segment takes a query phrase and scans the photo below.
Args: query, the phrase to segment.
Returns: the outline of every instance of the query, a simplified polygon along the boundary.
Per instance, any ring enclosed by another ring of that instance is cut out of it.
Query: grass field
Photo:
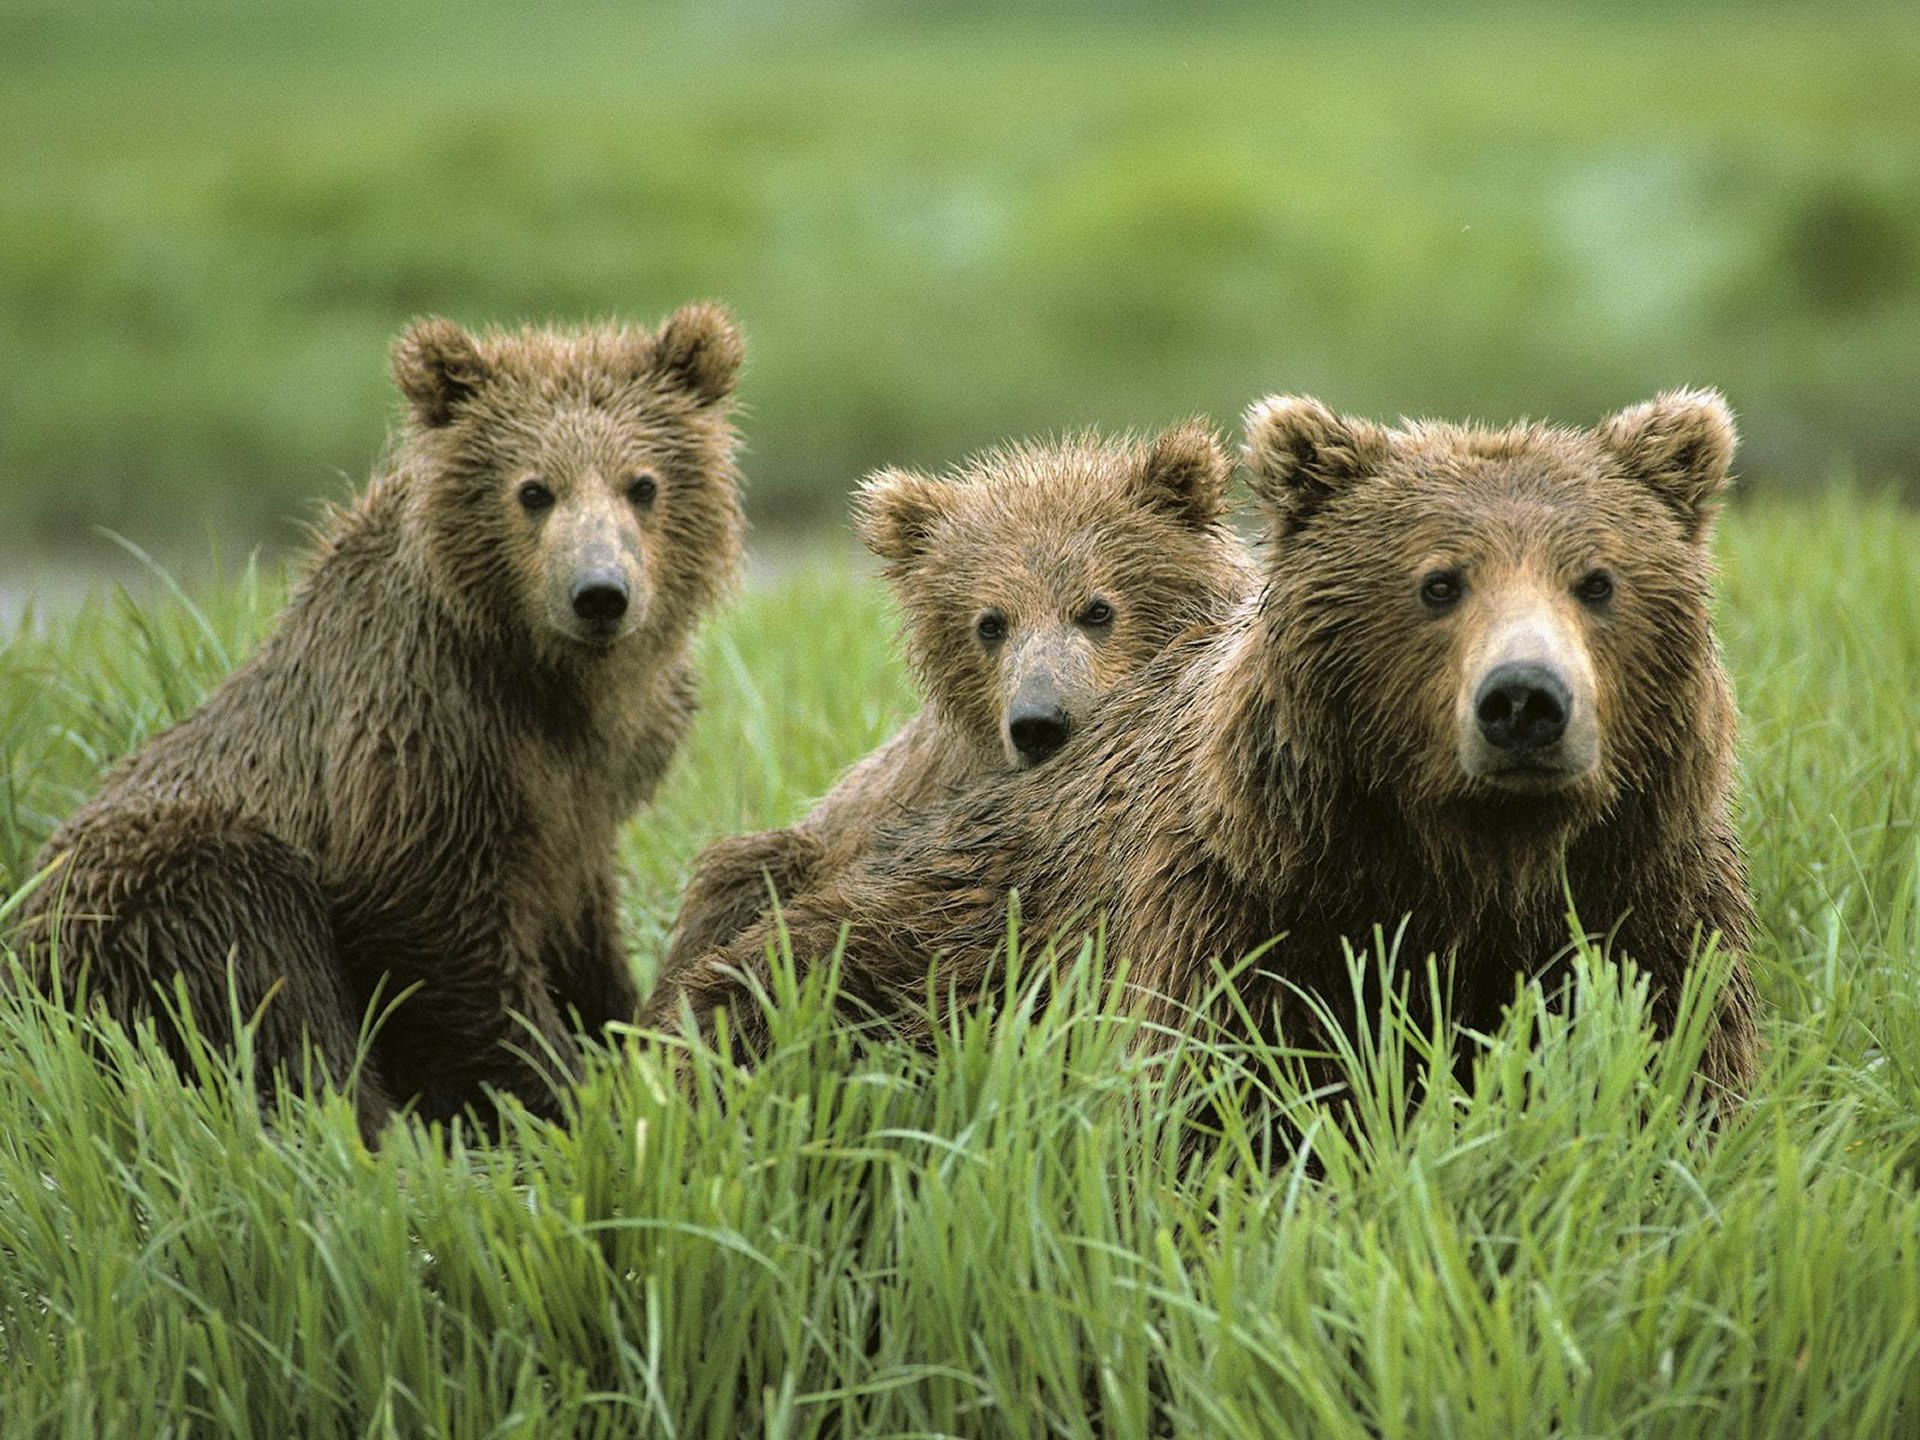
[[[773,1060],[751,1076],[696,1057],[703,1104],[685,1104],[644,1047],[596,1064],[569,1132],[519,1118],[497,1148],[402,1130],[369,1156],[343,1104],[290,1101],[264,1125],[246,1100],[245,1062],[207,1062],[215,1083],[188,1091],[134,1041],[6,1000],[0,1018],[0,1431],[10,1435],[604,1435],[1811,1436],[1905,1436],[1920,1428],[1920,737],[1920,517],[1837,493],[1818,503],[1739,508],[1724,525],[1722,627],[1745,710],[1743,818],[1764,932],[1753,961],[1768,1004],[1766,1072],[1750,1105],[1716,1142],[1683,1102],[1689,1045],[1652,1046],[1632,983],[1603,962],[1585,966],[1576,1023],[1523,996],[1465,1090],[1441,1066],[1426,1104],[1401,1117],[1394,1055],[1428,1042],[1387,1013],[1352,1045],[1355,1127],[1310,1126],[1310,1164],[1262,1160],[1244,1135],[1184,1157],[1179,1115],[1093,985],[959,1025],[929,1062],[825,1026],[817,987],[789,1004]],[[751,594],[706,636],[708,710],[659,804],[626,835],[637,964],[648,966],[689,855],[709,836],[788,817],[909,709],[876,585],[823,566]],[[242,573],[199,597],[45,617],[0,657],[0,896],[103,763],[190,706],[262,630],[278,587]],[[1261,1057],[1206,1054],[1187,1054],[1224,1081]]]
[[[751,338],[744,385],[757,516],[835,516],[851,479],[875,463],[937,463],[1014,432],[1163,424],[1198,409],[1225,418],[1267,390],[1308,390],[1357,413],[1542,414],[1581,423],[1673,384],[1720,384],[1747,418],[1743,466],[1754,482],[1787,489],[1848,463],[1872,484],[1920,465],[1920,33],[1904,0],[1818,4],[1392,4],[1363,6],[806,3],[608,6],[207,0],[175,5],[0,3],[0,336],[0,565],[29,548],[83,544],[97,522],[178,547],[206,532],[286,543],[304,499],[365,470],[396,407],[385,377],[386,344],[413,313],[442,310],[469,324],[618,313],[648,319],[699,295],[731,301]]]

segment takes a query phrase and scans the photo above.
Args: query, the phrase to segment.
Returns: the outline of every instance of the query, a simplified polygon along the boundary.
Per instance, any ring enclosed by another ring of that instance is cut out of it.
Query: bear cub
[[[709,846],[696,862],[648,1018],[663,1023],[679,1002],[673,978],[700,955],[725,945],[769,910],[769,884],[784,900],[821,884],[862,854],[883,822],[962,790],[982,776],[1044,765],[1090,718],[1097,702],[1191,625],[1226,610],[1251,583],[1253,564],[1225,519],[1231,463],[1211,429],[1192,421],[1164,431],[1145,444],[1082,435],[1054,444],[1015,444],[974,457],[945,479],[889,469],[867,479],[856,501],[860,535],[880,560],[900,612],[905,655],[927,703],[889,742],[855,765],[805,818],[789,829],[732,837]]]
[[[386,470],[332,523],[271,637],[190,716],[123,761],[47,845],[24,937],[30,972],[71,1001],[83,993],[127,1023],[150,1017],[178,1053],[164,1003],[181,982],[202,1032],[231,1044],[229,978],[240,1015],[254,1017],[262,1075],[297,1075],[309,1051],[326,1081],[346,1084],[369,1005],[389,1008],[356,1085],[358,1117],[370,1137],[399,1102],[428,1119],[448,1118],[497,1089],[548,1115],[579,1058],[576,1030],[631,1018],[637,1001],[616,911],[615,830],[653,792],[694,712],[689,638],[735,574],[742,534],[729,407],[743,346],[723,311],[694,304],[651,331],[618,325],[471,335],[441,318],[418,321],[395,344],[393,374],[411,412]]]

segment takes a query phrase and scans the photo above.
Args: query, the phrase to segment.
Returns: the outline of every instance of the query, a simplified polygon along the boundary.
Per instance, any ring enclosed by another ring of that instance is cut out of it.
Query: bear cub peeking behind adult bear
[[[1091,717],[1096,702],[1194,623],[1224,613],[1251,585],[1255,569],[1225,518],[1232,463],[1210,428],[1195,420],[1166,430],[1144,443],[1084,435],[1053,443],[1016,443],[974,457],[945,479],[888,469],[867,480],[856,502],[862,540],[881,559],[901,615],[904,651],[927,704],[890,741],[860,761],[796,827],[718,840],[699,856],[675,926],[674,941],[645,1018],[665,1024],[679,1001],[674,980],[690,962],[730,941],[769,908],[769,883],[784,901],[820,884],[864,852],[879,825],[918,807],[952,795],[982,776],[1044,765]]]
[[[615,828],[653,793],[695,709],[689,635],[735,575],[742,536],[728,405],[743,347],[721,310],[689,305],[653,332],[618,326],[471,335],[441,318],[416,322],[395,345],[394,374],[411,412],[389,468],[332,525],[271,638],[194,713],[112,770],[99,794],[55,833],[39,863],[59,862],[37,892],[25,934],[31,965],[73,999],[77,985],[125,1022],[151,1016],[175,1049],[162,1002],[182,979],[201,1032],[230,1044],[229,967],[240,1014],[260,1016],[255,1041],[262,1072],[299,1072],[307,1041],[326,1080],[346,1082],[367,1007],[417,986],[382,1025],[355,1094],[363,1130],[372,1135],[398,1101],[430,1119],[449,1117],[495,1088],[551,1115],[558,1082],[578,1063],[574,1016],[590,1032],[634,1013],[636,998],[615,909]]]
[[[1591,431],[1528,424],[1496,429],[1424,421],[1391,430],[1296,397],[1272,397],[1248,414],[1248,464],[1271,531],[1265,582],[1222,622],[1196,627],[1109,696],[1084,735],[1044,770],[993,777],[883,829],[861,861],[783,914],[797,964],[831,953],[846,926],[842,986],[852,1009],[886,1014],[906,1037],[926,1034],[925,1001],[969,1003],[1003,984],[1008,897],[1017,889],[1025,937],[1070,945],[1104,914],[1108,963],[1124,962],[1158,1038],[1205,1004],[1231,1032],[1319,1051],[1329,1045],[1302,989],[1346,1027],[1356,1020],[1344,949],[1403,924],[1402,955],[1451,957],[1453,1020],[1468,1031],[1492,1031],[1522,975],[1553,983],[1569,952],[1568,911],[1643,967],[1663,1029],[1708,935],[1733,951],[1702,1063],[1710,1089],[1739,1092],[1753,1070],[1755,993],[1742,959],[1753,918],[1730,811],[1736,713],[1710,625],[1710,519],[1734,450],[1733,421],[1718,394],[1678,391],[1616,414]],[[761,1021],[742,976],[765,972],[765,925],[694,965],[705,1010],[724,1005],[754,1033]],[[1272,942],[1257,962],[1234,972],[1232,1003],[1216,994],[1218,970]]]

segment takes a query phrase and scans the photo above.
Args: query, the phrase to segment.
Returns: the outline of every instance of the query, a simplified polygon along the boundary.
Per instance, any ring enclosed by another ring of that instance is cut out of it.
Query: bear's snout
[[[1474,709],[1479,731],[1489,745],[1500,751],[1518,754],[1545,748],[1558,742],[1565,733],[1573,702],[1567,683],[1551,668],[1537,663],[1513,663],[1499,666],[1486,676],[1475,697]]]
[[[1594,664],[1577,618],[1539,585],[1490,596],[1490,613],[1466,651],[1456,699],[1455,728],[1458,762],[1466,776],[1508,790],[1539,794],[1566,788],[1591,775],[1599,761],[1601,742]]]
[[[1071,718],[1051,695],[1043,697],[1029,697],[1024,704],[1018,696],[1009,714],[1008,731],[1014,747],[1025,764],[1036,765],[1051,757],[1068,739],[1072,730]]]
[[[1004,724],[1010,760],[1020,769],[1045,762],[1066,743],[1074,728],[1074,720],[1060,675],[1048,665],[1036,665],[1021,678],[1007,707]]]
[[[1005,759],[1012,769],[1026,769],[1045,763],[1067,743],[1089,711],[1098,690],[1086,642],[1065,625],[1039,626],[1021,638],[1004,665],[1000,735]]]
[[[574,615],[588,626],[598,631],[610,631],[625,618],[630,602],[630,588],[625,576],[619,569],[610,567],[583,572],[575,577],[570,590],[570,602]]]

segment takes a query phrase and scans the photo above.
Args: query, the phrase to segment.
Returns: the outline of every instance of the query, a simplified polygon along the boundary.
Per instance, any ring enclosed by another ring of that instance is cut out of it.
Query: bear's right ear
[[[392,346],[392,372],[395,383],[409,403],[414,419],[425,428],[440,428],[450,423],[458,406],[471,398],[489,379],[490,369],[472,337],[456,323],[440,317],[424,317],[413,322]]]
[[[732,391],[744,358],[743,340],[729,313],[717,305],[698,303],[684,306],[664,320],[653,341],[651,358],[655,372],[670,382],[690,391],[700,403],[707,406],[723,399]]]
[[[1146,508],[1172,517],[1193,529],[1203,529],[1221,519],[1227,509],[1226,496],[1232,465],[1212,428],[1198,418],[1160,432],[1149,446],[1137,478],[1137,497]]]
[[[1298,529],[1324,502],[1348,484],[1374,471],[1389,456],[1389,433],[1371,422],[1337,415],[1320,402],[1308,397],[1275,395],[1253,403],[1245,415],[1245,459],[1251,473],[1252,488],[1270,512],[1281,535]]]
[[[874,554],[896,568],[910,563],[925,550],[932,530],[947,511],[951,485],[913,472],[890,468],[875,472],[863,481],[854,501],[857,530],[864,544]]]

